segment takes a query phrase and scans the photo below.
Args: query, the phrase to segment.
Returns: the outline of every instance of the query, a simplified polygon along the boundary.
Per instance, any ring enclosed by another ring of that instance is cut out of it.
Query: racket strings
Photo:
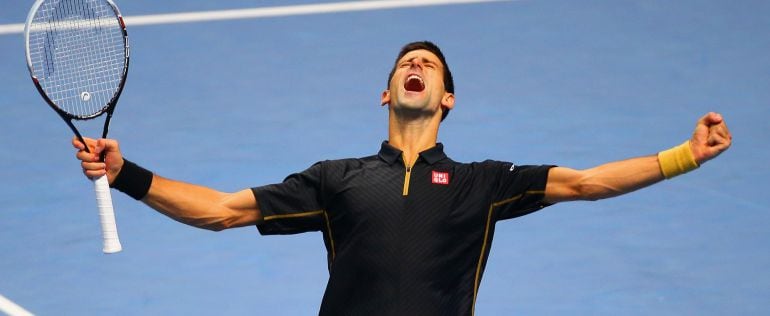
[[[45,93],[59,108],[73,116],[80,118],[86,118],[101,114],[119,90],[122,81],[127,60],[123,31],[115,11],[105,0],[63,0],[59,1],[45,1],[36,13],[29,30],[29,51],[33,72]]]

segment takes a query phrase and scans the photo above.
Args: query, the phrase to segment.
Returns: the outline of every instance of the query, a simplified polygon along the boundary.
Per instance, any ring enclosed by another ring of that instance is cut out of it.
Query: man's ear
[[[452,93],[446,92],[443,97],[441,101],[441,107],[443,108],[450,109],[450,110],[454,108],[455,98],[454,94]]]
[[[384,106],[389,104],[391,100],[390,98],[390,94],[389,90],[385,90],[382,92],[381,99],[381,106]]]

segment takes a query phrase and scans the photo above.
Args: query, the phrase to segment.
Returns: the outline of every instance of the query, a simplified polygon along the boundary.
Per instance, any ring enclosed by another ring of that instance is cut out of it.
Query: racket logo
[[[81,101],[82,99],[85,102],[87,102],[91,100],[91,94],[87,91],[85,91],[80,94]]]

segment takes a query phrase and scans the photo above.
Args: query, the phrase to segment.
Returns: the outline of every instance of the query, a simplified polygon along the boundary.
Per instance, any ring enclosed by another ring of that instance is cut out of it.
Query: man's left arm
[[[721,115],[713,112],[705,115],[698,122],[691,139],[678,147],[653,155],[608,163],[593,168],[582,170],[577,170],[561,167],[556,167],[549,170],[544,199],[548,203],[579,200],[595,200],[613,197],[634,191],[691,170],[722,153],[731,146],[731,135]]]

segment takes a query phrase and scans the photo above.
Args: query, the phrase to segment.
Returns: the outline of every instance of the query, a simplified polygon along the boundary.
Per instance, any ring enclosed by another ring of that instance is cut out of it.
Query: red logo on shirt
[[[432,171],[432,183],[434,184],[449,185],[449,174],[448,172],[444,172]]]

